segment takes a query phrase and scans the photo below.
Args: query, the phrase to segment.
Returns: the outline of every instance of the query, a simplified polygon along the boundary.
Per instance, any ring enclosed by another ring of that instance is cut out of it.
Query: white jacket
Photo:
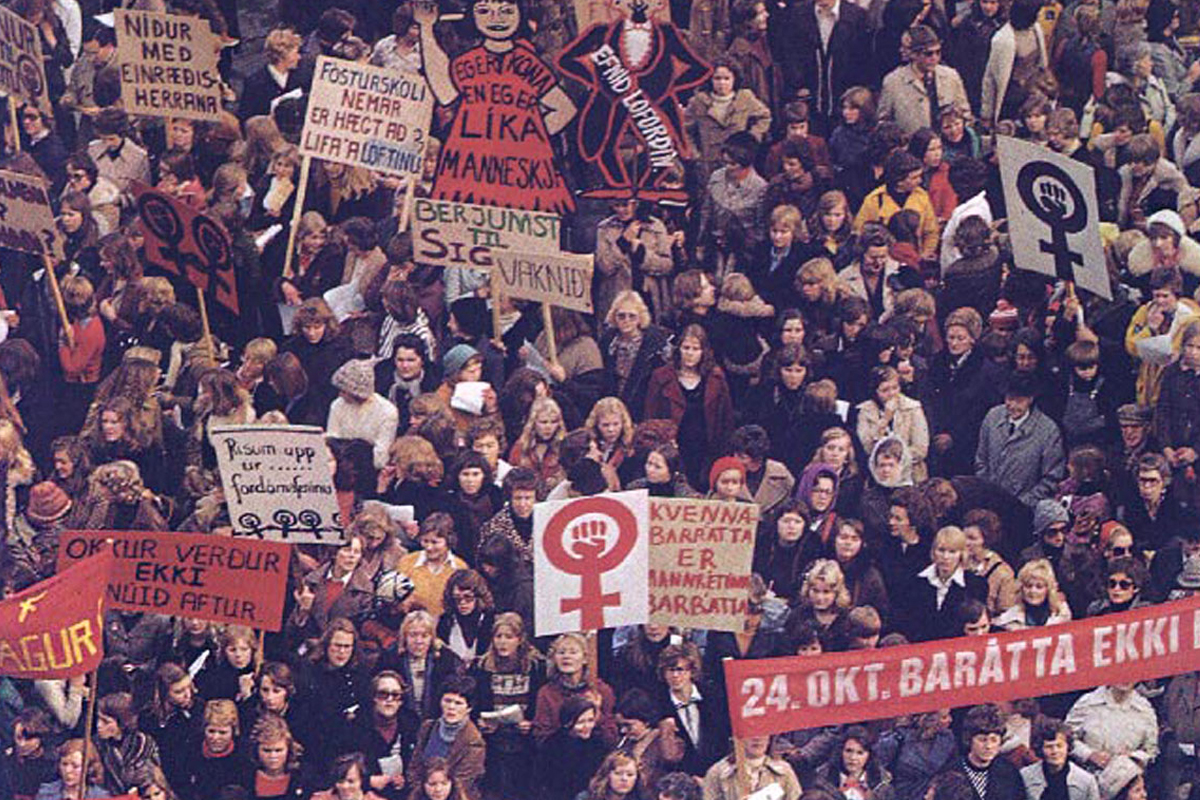
[[[1066,782],[1069,800],[1101,800],[1096,779],[1092,774],[1076,765],[1068,762]],[[1037,762],[1021,769],[1020,774],[1025,788],[1027,800],[1040,800],[1047,785],[1042,762]]]
[[[981,120],[992,126],[998,120],[1011,77],[1015,56],[1016,46],[1015,31],[1010,23],[1007,23],[992,36],[990,53],[983,77],[981,107]],[[1033,27],[1036,36],[1042,68],[1048,68],[1049,64],[1046,45],[1041,25],[1035,23]]]
[[[1146,764],[1157,756],[1159,728],[1154,709],[1147,700],[1135,691],[1121,704],[1115,700],[1109,687],[1102,686],[1080,697],[1068,713],[1065,722],[1076,734],[1071,756],[1081,764],[1090,768],[1094,766],[1088,760],[1095,752],[1102,751],[1112,755],[1128,755]]]

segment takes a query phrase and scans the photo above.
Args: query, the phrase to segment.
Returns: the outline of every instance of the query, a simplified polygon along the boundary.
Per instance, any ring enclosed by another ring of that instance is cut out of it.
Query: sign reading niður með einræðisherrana
[[[117,37],[117,61],[120,73],[123,106],[130,114],[163,117],[180,117],[203,120],[218,120],[222,109],[222,88],[218,71],[219,42],[206,19],[155,12],[115,9],[114,15]]]

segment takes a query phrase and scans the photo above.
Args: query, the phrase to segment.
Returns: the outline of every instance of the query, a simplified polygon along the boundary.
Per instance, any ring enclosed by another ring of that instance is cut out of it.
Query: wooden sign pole
[[[738,794],[740,798],[745,798],[751,793],[750,778],[745,758],[745,750],[743,742],[740,738],[734,737],[734,750],[736,766],[736,772],[738,788]]]
[[[254,674],[257,682],[264,661],[265,629],[258,629],[257,634],[257,647],[255,655],[255,662]]]
[[[202,340],[210,360],[215,364],[217,363],[216,353],[212,337],[204,291],[197,291],[198,304],[202,325]]]
[[[558,362],[558,358],[556,336],[552,316],[552,308],[550,304],[546,303],[542,303],[543,318],[550,363],[555,364]]]
[[[75,346],[72,327],[66,312],[65,306],[57,276],[53,256],[45,254],[43,258],[45,268],[52,292],[59,314],[65,338],[70,348]]]
[[[87,683],[88,692],[87,699],[88,704],[85,716],[84,747],[84,771],[83,786],[87,785],[87,774],[88,754],[91,749],[92,736],[95,725],[96,708],[99,701],[98,668],[90,673]]]
[[[493,341],[500,345],[502,344],[501,297],[501,291],[500,280],[496,269],[490,270],[490,290],[492,303]]]
[[[312,161],[311,156],[302,156],[299,180],[296,189],[296,195],[289,233],[283,270],[283,276],[288,279],[294,275],[292,268],[292,259],[295,248],[298,226],[303,213],[303,209]]]
[[[21,131],[19,123],[18,110],[18,98],[9,94],[8,101],[10,123],[13,129],[13,138],[15,153],[20,153],[22,150],[20,139]]]
[[[420,179],[420,175],[415,176],[410,176],[399,218],[397,232],[402,233],[408,229],[412,206],[415,194],[415,188],[416,184]]]

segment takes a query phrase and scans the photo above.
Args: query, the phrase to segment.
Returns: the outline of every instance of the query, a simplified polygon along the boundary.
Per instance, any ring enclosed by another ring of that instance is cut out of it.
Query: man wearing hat
[[[1108,462],[1113,472],[1113,486],[1123,490],[1131,490],[1134,484],[1138,460],[1146,453],[1161,451],[1152,431],[1151,427],[1153,411],[1150,407],[1131,403],[1119,406],[1116,413],[1120,434],[1120,442],[1112,448]]]
[[[1032,405],[1038,391],[1033,379],[1026,376],[1014,375],[1006,389],[1004,403],[991,409],[984,419],[975,458],[975,475],[999,485],[1019,498],[1026,506],[1033,507],[1039,500],[1053,496],[1056,486],[1065,476],[1065,456],[1061,434],[1056,423]]]
[[[375,373],[370,359],[355,359],[346,362],[333,373],[332,384],[339,392],[339,396],[331,405],[326,426],[327,437],[364,440],[373,446],[373,462],[376,469],[382,469],[388,462],[390,448],[395,439],[398,425],[398,412],[395,405],[375,392],[374,383]]]
[[[942,45],[936,32],[927,25],[914,25],[906,34],[911,61],[894,69],[884,78],[878,109],[879,121],[894,121],[906,138],[924,126],[940,131],[940,109],[952,105],[963,114],[965,119],[971,119],[971,108],[962,79],[956,70],[941,63]]]
[[[55,571],[59,535],[66,525],[66,519],[72,508],[72,500],[63,489],[52,481],[44,481],[33,486],[30,491],[28,504],[23,513],[18,514],[11,531],[6,538],[5,543],[13,568],[13,584],[21,589],[52,576]]]

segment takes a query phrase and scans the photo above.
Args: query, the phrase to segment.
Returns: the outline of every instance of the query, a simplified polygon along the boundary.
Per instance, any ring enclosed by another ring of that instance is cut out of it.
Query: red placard
[[[171,273],[185,277],[199,292],[208,294],[234,314],[239,314],[239,307],[230,236],[218,222],[192,208],[173,196],[140,183],[134,183],[132,187],[145,238],[145,250],[148,261]]]
[[[790,657],[756,660],[727,660],[724,665],[731,720],[735,735],[744,737],[918,713],[942,708],[1047,695],[1116,683],[1125,683],[1194,671],[1200,663],[1200,595],[1186,599],[1081,621],[978,637],[964,637],[876,650],[834,653],[818,657]]]
[[[0,607],[0,674],[29,679],[62,679],[84,674],[97,668],[103,657],[103,623],[104,589],[114,565],[111,554],[102,550],[94,556],[1,602]]]
[[[114,608],[204,619],[222,623],[234,623],[269,631],[281,630],[290,551],[288,544],[209,535],[169,532],[87,530],[65,532],[59,536],[59,566],[87,557],[101,549],[106,539],[112,539],[116,562],[107,585],[106,600]]]

